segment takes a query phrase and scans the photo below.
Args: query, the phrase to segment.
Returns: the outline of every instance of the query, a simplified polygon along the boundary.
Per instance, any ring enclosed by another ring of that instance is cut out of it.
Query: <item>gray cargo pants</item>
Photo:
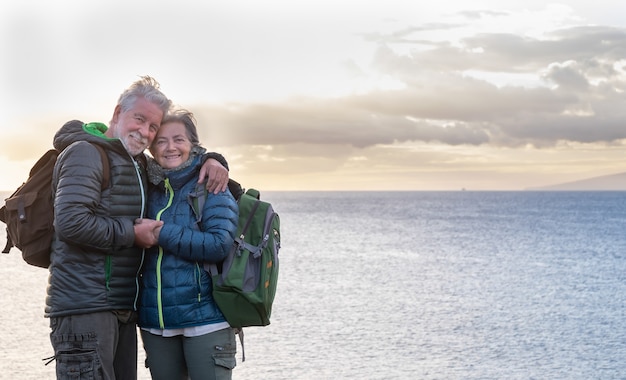
[[[147,366],[150,370],[153,380],[228,380],[232,379],[232,371],[236,364],[236,342],[233,328],[227,328],[196,337],[186,337],[182,336],[164,337],[155,335],[141,329],[141,334],[147,358]]]
[[[137,379],[137,346],[136,313],[129,311],[107,311],[85,314],[50,318],[51,333],[50,338],[55,354],[57,380],[73,379],[133,380]]]

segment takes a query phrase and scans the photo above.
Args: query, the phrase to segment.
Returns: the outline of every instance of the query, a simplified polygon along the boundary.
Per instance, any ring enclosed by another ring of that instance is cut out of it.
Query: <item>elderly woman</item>
[[[142,271],[142,290],[139,314],[139,324],[147,358],[146,363],[149,368],[153,379],[230,379],[235,365],[236,343],[234,333],[212,298],[212,285],[210,275],[202,268],[205,262],[220,262],[227,254],[232,245],[237,226],[238,208],[235,200],[228,190],[218,194],[196,191],[196,184],[204,150],[200,145],[193,115],[186,111],[180,110],[165,116],[149,151],[155,159],[149,166],[150,183],[148,218],[165,221],[159,233],[158,245],[149,250]],[[201,221],[197,221],[192,204],[195,196],[206,196]]]

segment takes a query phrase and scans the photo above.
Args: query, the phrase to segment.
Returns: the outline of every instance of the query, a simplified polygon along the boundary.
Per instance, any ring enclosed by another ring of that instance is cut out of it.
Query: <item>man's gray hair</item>
[[[117,103],[121,108],[122,112],[127,111],[133,107],[138,98],[142,98],[154,104],[160,108],[164,115],[167,114],[172,104],[171,100],[166,97],[160,90],[160,84],[153,78],[149,76],[143,76],[135,82],[120,95]]]

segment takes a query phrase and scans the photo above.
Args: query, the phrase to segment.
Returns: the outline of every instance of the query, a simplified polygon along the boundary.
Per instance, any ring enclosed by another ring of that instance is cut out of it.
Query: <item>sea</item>
[[[362,192],[267,192],[260,195],[273,204],[281,219],[280,275],[270,326],[245,328],[245,362],[239,345],[233,379],[508,379],[626,379],[626,192],[457,191],[441,192]],[[46,367],[42,359],[51,356],[48,322],[43,316],[47,271],[26,265],[15,248],[8,254],[0,254],[0,379],[54,379],[54,362]],[[143,350],[139,341],[139,379],[151,378],[143,365]]]

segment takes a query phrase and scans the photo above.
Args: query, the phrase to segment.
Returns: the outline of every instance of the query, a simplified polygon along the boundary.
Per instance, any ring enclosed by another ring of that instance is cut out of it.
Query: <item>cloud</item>
[[[367,70],[374,70],[380,75],[389,76],[402,85],[397,89],[379,89],[363,94],[353,94],[336,98],[294,97],[283,103],[245,104],[203,108],[200,112],[208,124],[229,126],[222,142],[230,144],[296,144],[347,145],[359,148],[402,142],[436,142],[449,145],[468,145],[520,146],[531,144],[541,147],[553,146],[560,141],[610,143],[626,138],[624,102],[626,86],[625,56],[626,30],[612,27],[576,27],[547,33],[545,39],[501,34],[480,34],[461,39],[459,45],[443,43],[405,54],[396,52],[391,45],[383,44],[377,49]],[[522,86],[489,82],[489,74],[517,76],[524,75],[534,78],[532,85]],[[480,79],[472,75],[477,72],[484,74]]]

